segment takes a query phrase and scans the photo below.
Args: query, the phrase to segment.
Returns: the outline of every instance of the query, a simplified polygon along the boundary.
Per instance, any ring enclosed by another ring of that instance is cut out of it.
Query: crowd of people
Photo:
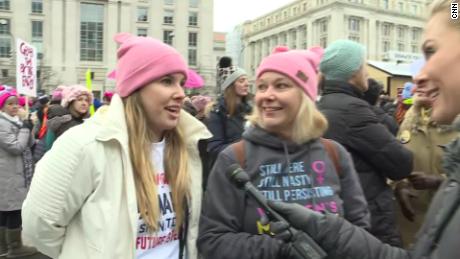
[[[349,40],[336,40],[325,49],[317,47],[301,50],[278,46],[260,62],[256,72],[254,91],[250,93],[248,74],[228,57],[221,58],[216,70],[221,95],[215,98],[205,95],[186,95],[183,87],[187,78],[187,64],[177,50],[153,38],[120,33],[114,37],[119,46],[117,53],[116,90],[103,93],[101,102],[83,85],[59,85],[53,92],[29,101],[10,86],[0,86],[0,257],[17,258],[41,253],[51,258],[221,258],[300,259],[309,257],[299,253],[300,233],[308,234],[327,254],[326,258],[413,259],[449,259],[460,258],[456,245],[460,226],[460,149],[459,140],[460,88],[457,73],[460,69],[460,23],[450,18],[450,0],[434,0],[422,47],[426,62],[395,100],[390,100],[379,81],[368,76],[366,68],[366,51],[363,45]],[[228,169],[239,165],[248,175],[249,180],[269,202],[269,206],[287,219],[288,224],[276,220],[258,202],[228,179]],[[23,244],[22,237],[27,238],[27,246]]]

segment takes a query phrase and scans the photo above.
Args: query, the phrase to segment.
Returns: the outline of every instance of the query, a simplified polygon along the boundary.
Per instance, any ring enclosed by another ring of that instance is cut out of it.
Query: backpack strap
[[[320,138],[321,143],[322,143],[325,148],[325,149],[332,161],[336,170],[337,174],[339,177],[340,178],[342,173],[340,164],[339,159],[339,155],[335,145],[331,140],[324,138]]]
[[[245,168],[245,163],[246,161],[245,156],[244,141],[242,140],[239,141],[232,144],[231,145],[232,148],[236,158],[241,168]]]

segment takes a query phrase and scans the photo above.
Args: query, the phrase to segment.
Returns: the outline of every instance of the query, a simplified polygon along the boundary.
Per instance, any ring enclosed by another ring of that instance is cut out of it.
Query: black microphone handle
[[[277,221],[284,222],[289,225],[288,231],[291,233],[292,237],[296,237],[303,242],[294,242],[294,249],[297,250],[298,254],[302,256],[307,259],[322,259],[327,257],[327,253],[307,234],[303,232],[298,234],[296,229],[290,226],[290,223],[282,216],[271,208],[268,204],[267,200],[251,182],[246,182],[243,187],[245,191],[251,195],[264,210],[269,218],[275,219]]]
[[[250,194],[258,203],[264,210],[268,215],[267,214],[268,217],[276,220],[277,221],[284,222],[290,225],[288,221],[269,206],[267,201],[266,199],[254,185],[250,182],[246,182],[244,185],[244,188],[246,192],[250,193]]]

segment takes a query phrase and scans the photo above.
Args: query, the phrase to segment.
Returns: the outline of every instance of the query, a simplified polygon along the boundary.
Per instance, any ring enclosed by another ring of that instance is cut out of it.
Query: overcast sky
[[[294,0],[214,0],[214,31],[219,32],[228,32],[232,30],[234,26],[242,23],[247,20],[251,20],[292,2]]]

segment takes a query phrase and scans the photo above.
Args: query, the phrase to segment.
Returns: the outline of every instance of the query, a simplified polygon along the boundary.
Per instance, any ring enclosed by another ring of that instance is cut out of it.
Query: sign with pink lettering
[[[20,39],[17,39],[16,56],[16,75],[17,81],[16,85],[18,94],[23,94],[27,96],[31,96],[36,97],[37,79],[36,73],[37,65],[37,52],[35,47],[28,43]]]

